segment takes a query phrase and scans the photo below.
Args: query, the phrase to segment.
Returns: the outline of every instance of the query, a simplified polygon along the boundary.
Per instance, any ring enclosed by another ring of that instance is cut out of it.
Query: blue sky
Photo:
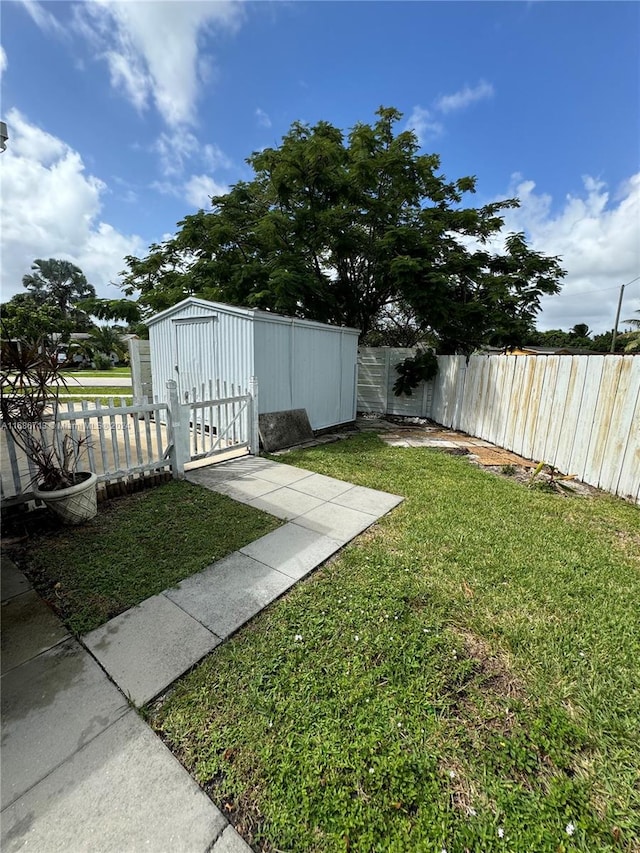
[[[277,144],[292,122],[327,120],[346,130],[358,121],[371,122],[379,105],[394,106],[404,112],[403,124],[414,128],[425,151],[439,153],[446,176],[477,175],[479,185],[474,204],[518,194],[523,206],[507,217],[506,230],[525,230],[534,248],[562,257],[568,273],[562,295],[546,300],[539,328],[564,327],[585,321],[597,332],[612,327],[620,285],[640,275],[640,179],[639,4],[628,2],[188,2],[43,2],[10,0],[1,4],[2,119],[8,123],[10,140],[0,162],[2,202],[2,299],[21,290],[21,279],[35,257],[66,257],[80,265],[102,295],[117,296],[116,282],[126,254],[145,254],[149,245],[171,234],[181,217],[209,203],[207,197],[252,174],[243,160],[254,150]],[[640,279],[626,288],[622,317],[640,309]]]

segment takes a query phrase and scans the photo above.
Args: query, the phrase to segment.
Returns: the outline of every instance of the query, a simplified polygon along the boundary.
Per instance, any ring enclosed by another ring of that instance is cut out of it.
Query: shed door
[[[192,399],[192,392],[195,387],[199,399],[201,392],[201,386],[214,376],[213,368],[214,354],[214,317],[182,319],[175,321],[176,345],[176,360],[175,367],[179,398],[183,403],[187,398]]]

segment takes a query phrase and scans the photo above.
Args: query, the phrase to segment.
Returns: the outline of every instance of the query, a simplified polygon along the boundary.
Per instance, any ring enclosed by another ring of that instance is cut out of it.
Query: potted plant
[[[60,360],[57,352],[43,341],[3,340],[2,345],[2,368],[0,374],[0,412],[3,427],[17,446],[26,456],[35,472],[33,479],[35,495],[67,524],[78,524],[97,515],[97,476],[91,472],[78,470],[81,456],[87,445],[87,438],[65,434],[58,419],[60,389],[67,386],[61,371],[66,362]]]

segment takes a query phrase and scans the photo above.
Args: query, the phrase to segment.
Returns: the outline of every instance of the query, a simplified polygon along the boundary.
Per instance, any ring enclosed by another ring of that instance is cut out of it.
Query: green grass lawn
[[[406,502],[267,610],[181,681],[165,703],[148,709],[152,724],[247,839],[267,851],[383,851],[548,853],[640,850],[640,583],[640,511],[614,497],[570,498],[527,488],[437,451],[388,447],[372,434],[285,456],[287,463],[406,496]]]
[[[113,399],[115,405],[120,407],[122,399],[126,405],[131,405],[133,400],[131,387],[117,387],[83,386],[77,385],[70,381],[66,389],[62,389],[58,399],[62,402],[70,401],[78,404],[85,399],[94,405],[97,400],[105,407],[109,405],[109,400]]]
[[[53,603],[72,630],[84,634],[126,609],[200,571],[210,564],[276,528],[281,522],[266,514],[186,481],[172,481],[143,492],[114,500],[100,506],[96,519],[76,528],[65,528],[30,541],[19,562],[21,568],[25,568],[40,592]]]
[[[121,376],[131,378],[131,368],[127,366],[121,367],[116,367],[106,370],[79,369],[75,370],[64,370],[62,374],[65,378],[74,378],[78,377],[93,378],[116,378]]]

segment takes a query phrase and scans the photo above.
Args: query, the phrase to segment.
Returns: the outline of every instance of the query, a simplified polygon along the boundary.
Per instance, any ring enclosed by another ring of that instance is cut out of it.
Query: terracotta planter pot
[[[86,472],[86,478],[74,485],[64,489],[43,491],[38,488],[34,488],[34,495],[43,501],[47,507],[53,511],[64,523],[71,525],[79,524],[96,516],[97,512],[97,474]]]

